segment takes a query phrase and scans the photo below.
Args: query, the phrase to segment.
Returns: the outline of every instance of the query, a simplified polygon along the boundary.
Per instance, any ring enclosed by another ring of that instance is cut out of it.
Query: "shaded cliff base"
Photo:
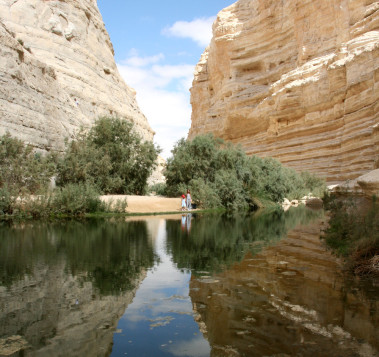
[[[328,227],[325,231],[323,236],[328,246],[340,256],[344,258],[346,269],[358,276],[365,276],[379,278],[379,205],[378,201],[379,193],[379,170],[375,170],[367,174],[362,176],[356,180],[344,184],[337,188],[326,200],[326,207],[330,214],[330,218]]]

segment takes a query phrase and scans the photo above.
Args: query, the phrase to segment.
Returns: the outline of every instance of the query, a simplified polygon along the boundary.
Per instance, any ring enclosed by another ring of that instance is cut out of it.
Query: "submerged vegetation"
[[[324,233],[323,238],[328,246],[339,256],[343,257],[346,263],[347,269],[359,276],[370,276],[374,275],[379,276],[379,206],[377,198],[374,196],[369,204],[364,206],[356,202],[353,198],[347,199],[332,197],[327,204],[327,208],[329,212],[330,218],[328,227]]]
[[[187,188],[191,189],[193,201],[201,207],[208,208],[223,206],[227,209],[240,209],[259,206],[259,201],[281,202],[285,197],[290,199],[299,198],[311,192],[315,195],[322,196],[325,190],[325,184],[323,180],[307,172],[299,173],[292,169],[284,166],[277,160],[270,158],[260,158],[256,156],[247,156],[241,147],[225,142],[210,135],[196,136],[192,141],[180,140],[173,149],[173,156],[168,159],[165,172],[166,180],[166,193],[170,196],[178,196],[185,192]]]

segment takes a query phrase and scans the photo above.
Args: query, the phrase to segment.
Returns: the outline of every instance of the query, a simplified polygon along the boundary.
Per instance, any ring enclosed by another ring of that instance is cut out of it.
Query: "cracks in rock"
[[[10,7],[14,6],[15,4],[19,2],[19,0],[13,0],[13,1],[10,5]]]

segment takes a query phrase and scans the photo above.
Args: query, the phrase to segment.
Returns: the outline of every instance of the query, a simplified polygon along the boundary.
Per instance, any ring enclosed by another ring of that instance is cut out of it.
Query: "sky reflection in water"
[[[335,258],[325,251],[320,242],[319,235],[323,212],[300,208],[286,212],[276,211],[263,214],[243,216],[186,214],[177,216],[60,222],[0,223],[0,354],[18,353],[27,356],[201,356],[218,355],[273,356],[281,353],[314,357],[328,355],[358,356],[365,352],[378,356],[379,338],[378,289],[372,286],[365,288],[346,281]]]
[[[159,222],[158,232],[154,238],[154,247],[160,261],[148,273],[138,290],[132,304],[129,305],[118,325],[118,332],[114,337],[114,344],[112,356],[130,355],[135,356],[209,356],[210,352],[209,343],[203,337],[195,320],[189,293],[190,271],[179,271],[167,253],[166,244],[166,222],[162,218]]]

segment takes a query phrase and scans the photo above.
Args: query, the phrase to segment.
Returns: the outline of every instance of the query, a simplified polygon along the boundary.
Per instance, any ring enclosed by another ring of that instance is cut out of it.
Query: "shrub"
[[[156,165],[156,159],[160,150],[151,142],[143,141],[135,131],[132,123],[118,118],[108,118],[104,117],[97,120],[87,134],[82,130],[72,142],[68,143],[66,153],[58,165],[58,172],[57,181],[58,185],[64,185],[70,183],[86,182],[95,185],[102,193],[125,194],[145,194],[147,180]]]
[[[127,199],[125,198],[121,199],[118,199],[114,202],[115,201],[111,200],[105,204],[105,210],[106,212],[117,213],[124,213],[126,212],[127,204]]]
[[[336,254],[345,258],[348,268],[355,273],[361,275],[369,275],[374,274],[379,276],[379,206],[374,196],[368,208],[361,204],[357,205],[353,198],[347,199],[339,199],[335,197],[331,197],[328,203],[327,207],[330,217],[328,227],[324,233],[323,238],[328,246],[334,250]]]
[[[201,208],[216,208],[222,206],[221,201],[217,193],[215,187],[211,183],[207,183],[203,178],[198,178],[191,180],[188,186],[191,188],[191,194],[193,203],[197,204]],[[181,192],[186,194],[187,186],[183,184],[178,186]]]
[[[221,141],[216,139],[211,135],[207,135],[203,136],[197,136],[191,141],[179,140],[172,151],[173,156],[168,159],[164,173],[166,180],[168,194],[172,196],[176,196],[180,194],[179,185],[182,184],[188,186],[191,180],[201,178],[205,180],[205,182],[213,182],[217,168],[216,158],[217,152],[220,148]]]
[[[248,209],[247,198],[248,198],[246,192],[243,187],[242,180],[238,179],[236,172],[229,170],[219,170],[215,176],[214,186],[223,207],[224,207],[230,210],[243,209]]]
[[[55,170],[55,159],[53,155],[43,155],[34,152],[32,147],[24,144],[20,139],[12,138],[8,132],[0,138],[0,188],[7,191],[10,195],[15,196],[40,193],[46,189]]]
[[[32,218],[37,219],[54,215],[57,212],[55,212],[52,200],[52,194],[50,193],[44,194],[46,195],[30,196],[26,197],[19,201],[14,205],[14,211],[15,215],[28,218]]]
[[[105,211],[105,206],[100,199],[98,191],[94,186],[87,183],[80,183],[76,184],[68,184],[62,188],[56,190],[52,200],[52,209],[55,213],[73,215],[82,215],[86,213]]]
[[[258,197],[266,201],[281,202],[285,196],[290,199],[299,198],[313,189],[326,187],[323,181],[308,173],[299,174],[294,170],[283,166],[278,160],[271,158],[248,157],[240,146],[235,146],[220,139],[215,139],[212,135],[196,136],[192,141],[186,141],[182,139],[176,144],[172,152],[173,156],[167,160],[165,172],[167,187],[166,193],[171,196],[179,196],[190,187],[194,202],[201,207],[209,207],[222,206],[228,209],[239,209],[256,206],[254,202],[254,197]]]
[[[157,183],[152,185],[148,187],[148,193],[156,193],[154,194],[159,195],[163,196],[166,194],[166,190],[167,186],[166,184],[162,182],[163,183]]]
[[[7,187],[1,187],[0,190],[0,215],[11,214],[13,213],[13,209],[14,199],[11,195]]]

